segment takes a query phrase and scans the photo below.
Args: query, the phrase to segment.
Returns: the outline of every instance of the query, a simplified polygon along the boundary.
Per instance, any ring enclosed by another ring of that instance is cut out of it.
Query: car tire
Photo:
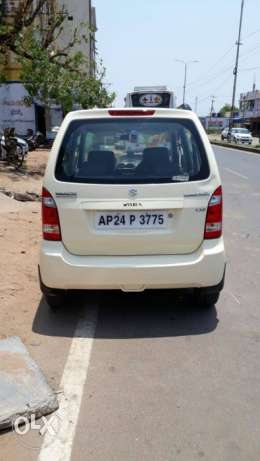
[[[209,308],[215,305],[217,302],[219,298],[220,293],[219,291],[213,292],[208,292],[207,289],[196,289],[194,294],[195,302],[197,306],[198,307],[205,308]]]

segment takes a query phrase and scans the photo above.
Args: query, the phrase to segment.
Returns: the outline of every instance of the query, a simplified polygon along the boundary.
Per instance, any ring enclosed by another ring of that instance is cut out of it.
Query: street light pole
[[[186,90],[187,78],[187,64],[185,61],[185,67],[184,78],[183,93],[183,106],[185,103]]]
[[[244,5],[244,0],[242,0],[241,3],[241,8],[240,17],[239,28],[238,39],[236,43],[237,47],[236,58],[235,67],[233,71],[234,77],[233,87],[232,100],[231,110],[229,128],[230,129],[232,128],[233,124],[234,113],[235,105],[236,90],[237,82],[238,67],[239,59],[239,55],[241,43],[241,34],[243,17]]]
[[[178,59],[175,59],[176,62],[180,62],[180,63],[184,64],[184,76],[183,93],[183,106],[185,103],[186,94],[187,78],[187,74],[188,64],[194,63],[198,63],[200,61],[196,60],[186,61]]]
[[[194,108],[195,113],[198,113],[198,96],[196,96],[195,101],[195,110]]]

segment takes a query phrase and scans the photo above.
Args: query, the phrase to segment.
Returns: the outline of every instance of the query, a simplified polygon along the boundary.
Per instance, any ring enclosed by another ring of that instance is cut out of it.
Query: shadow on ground
[[[98,308],[98,320],[95,337],[103,339],[122,339],[184,336],[206,334],[215,330],[218,324],[217,314],[215,306],[207,308],[195,306],[190,295],[180,295],[174,292],[156,291],[134,294],[122,293],[123,292],[104,292],[100,294],[96,293],[72,296],[67,306],[53,312],[42,298],[40,303],[32,327],[35,333],[48,336],[72,337],[79,318],[88,310]]]

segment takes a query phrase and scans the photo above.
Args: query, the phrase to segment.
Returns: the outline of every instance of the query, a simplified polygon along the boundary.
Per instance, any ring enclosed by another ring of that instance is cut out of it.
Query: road
[[[36,353],[38,361],[48,377],[55,372],[61,388],[69,398],[69,402],[60,393],[61,409],[60,424],[52,444],[47,434],[42,444],[30,433],[22,442],[13,434],[4,435],[5,443],[0,453],[0,459],[40,460],[107,461],[231,461],[259,461],[260,457],[260,305],[260,156],[223,148],[214,147],[220,168],[224,187],[224,227],[228,264],[225,288],[217,305],[206,311],[195,307],[189,298],[174,297],[168,293],[140,294],[112,294],[87,300],[74,300],[73,309],[54,314],[49,311],[42,300],[38,306],[32,326],[33,332],[43,339],[44,349]]]

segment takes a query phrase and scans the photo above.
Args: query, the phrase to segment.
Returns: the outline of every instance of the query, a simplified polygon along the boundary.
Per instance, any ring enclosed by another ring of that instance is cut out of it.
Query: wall
[[[26,134],[28,128],[35,130],[35,110],[34,105],[29,107],[25,105],[24,98],[28,94],[24,88],[22,83],[10,83],[0,86],[0,132],[6,127],[15,127],[16,133],[22,135]]]

